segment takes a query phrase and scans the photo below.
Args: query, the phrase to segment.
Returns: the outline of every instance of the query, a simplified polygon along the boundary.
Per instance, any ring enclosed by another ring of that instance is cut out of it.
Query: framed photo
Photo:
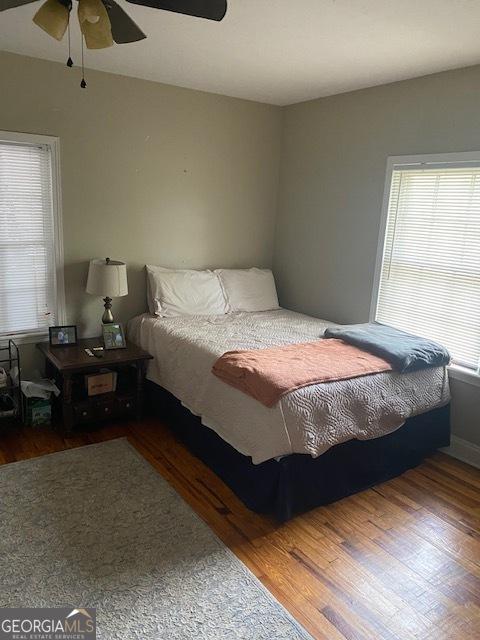
[[[71,346],[77,344],[77,327],[74,325],[70,325],[68,326],[59,326],[49,327],[49,340],[50,346]]]
[[[104,346],[106,350],[124,348],[126,348],[126,342],[122,325],[119,323],[111,323],[105,324],[102,327]]]
[[[77,344],[77,327],[73,324],[60,327],[49,327],[48,330],[49,341],[51,347],[70,347],[73,345]]]

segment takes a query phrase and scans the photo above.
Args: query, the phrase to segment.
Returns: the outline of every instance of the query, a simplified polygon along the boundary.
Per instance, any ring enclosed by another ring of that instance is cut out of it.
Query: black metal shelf
[[[0,406],[0,426],[8,426],[23,421],[23,406],[21,394],[21,377],[20,354],[18,346],[12,339],[8,339],[8,344],[0,347],[0,365],[5,368],[3,365],[7,365],[8,371],[7,385],[0,388],[0,399],[6,395],[13,401],[13,409],[2,411]],[[12,368],[17,367],[18,375],[15,382],[11,379]],[[5,354],[8,353],[8,357],[1,357]]]

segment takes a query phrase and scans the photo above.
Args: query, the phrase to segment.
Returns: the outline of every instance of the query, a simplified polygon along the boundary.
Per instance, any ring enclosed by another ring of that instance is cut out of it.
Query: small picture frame
[[[126,348],[126,342],[123,327],[120,323],[110,323],[102,325],[102,328],[104,347],[107,350]]]
[[[74,325],[66,325],[64,326],[57,326],[49,327],[49,342],[50,346],[61,347],[77,345],[77,327]]]

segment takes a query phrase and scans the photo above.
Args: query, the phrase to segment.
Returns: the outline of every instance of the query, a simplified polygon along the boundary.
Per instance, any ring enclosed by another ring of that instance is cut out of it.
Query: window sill
[[[474,371],[458,365],[451,365],[448,367],[449,377],[458,380],[474,386],[480,387],[480,375]]]
[[[35,333],[28,333],[16,334],[4,335],[0,336],[0,345],[7,345],[9,340],[12,339],[17,345],[28,344],[32,344],[43,341],[48,340],[48,332],[37,332]]]

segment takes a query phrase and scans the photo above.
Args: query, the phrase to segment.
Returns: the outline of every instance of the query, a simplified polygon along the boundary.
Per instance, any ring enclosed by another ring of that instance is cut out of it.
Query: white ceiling
[[[227,15],[223,21],[218,23],[138,6],[118,0],[149,37],[141,42],[115,46],[107,50],[86,52],[86,67],[273,104],[282,105],[449,69],[480,63],[480,0],[230,0]],[[0,47],[8,51],[63,62],[67,59],[66,38],[61,44],[52,39],[32,23],[31,18],[41,3],[36,3],[0,13]],[[76,29],[72,34],[74,61],[79,62],[79,35]]]

